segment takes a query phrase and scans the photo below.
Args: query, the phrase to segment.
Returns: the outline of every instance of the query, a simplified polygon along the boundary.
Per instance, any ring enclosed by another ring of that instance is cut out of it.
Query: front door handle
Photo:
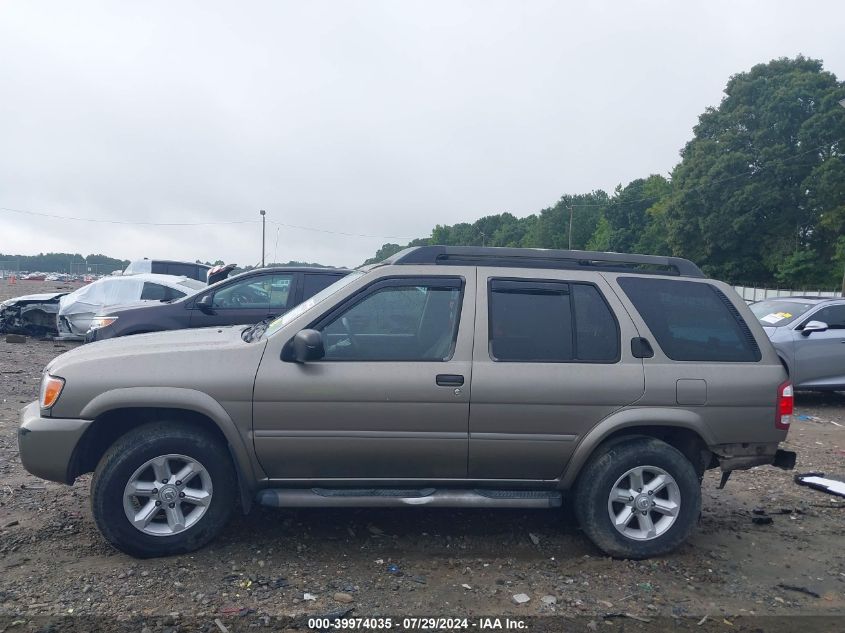
[[[455,374],[440,374],[436,376],[436,384],[439,386],[456,387],[461,387],[464,383],[464,376]]]

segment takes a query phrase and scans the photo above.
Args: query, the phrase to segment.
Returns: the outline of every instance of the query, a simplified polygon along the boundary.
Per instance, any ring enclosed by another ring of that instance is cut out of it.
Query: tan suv
[[[82,473],[94,471],[91,508],[100,531],[115,547],[138,557],[190,552],[215,538],[238,502],[245,512],[255,503],[272,506],[413,506],[551,508],[571,494],[581,528],[600,549],[614,556],[642,558],[670,551],[687,537],[700,513],[700,481],[705,469],[720,467],[724,474],[766,463],[791,469],[796,455],[777,449],[788,431],[793,397],[787,373],[755,317],[729,286],[706,278],[692,262],[677,258],[571,251],[432,246],[405,250],[387,261],[353,272],[271,323],[147,334],[90,344],[57,357],[44,370],[40,399],[24,409],[19,439],[22,464],[36,476],[70,484]]]

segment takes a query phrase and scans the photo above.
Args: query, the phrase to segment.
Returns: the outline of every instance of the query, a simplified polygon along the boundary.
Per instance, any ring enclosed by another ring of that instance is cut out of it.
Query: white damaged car
[[[57,320],[59,338],[82,339],[90,328],[95,316],[106,313],[113,308],[153,302],[167,302],[187,296],[207,287],[205,283],[183,276],[152,274],[136,274],[131,276],[107,277],[96,281],[60,298]]]

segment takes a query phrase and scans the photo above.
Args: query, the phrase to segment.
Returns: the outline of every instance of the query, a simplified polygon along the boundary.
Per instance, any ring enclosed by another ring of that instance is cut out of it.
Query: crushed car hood
[[[67,294],[59,292],[60,293],[46,293],[26,295],[13,298],[3,303],[7,305],[13,305],[19,303],[30,303],[28,302],[44,303],[54,301]]]
[[[45,336],[57,334],[55,314],[59,311],[60,299],[68,293],[44,293],[20,296],[0,303],[0,332],[14,333],[32,336]]]

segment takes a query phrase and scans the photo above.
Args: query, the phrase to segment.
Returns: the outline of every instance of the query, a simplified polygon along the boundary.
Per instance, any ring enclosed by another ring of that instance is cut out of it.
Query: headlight
[[[119,318],[116,316],[97,316],[92,319],[89,329],[89,331],[99,329],[110,325],[115,322]]]
[[[41,408],[48,409],[54,405],[58,399],[66,382],[63,378],[53,376],[49,374],[45,374],[42,380],[39,399]]]

